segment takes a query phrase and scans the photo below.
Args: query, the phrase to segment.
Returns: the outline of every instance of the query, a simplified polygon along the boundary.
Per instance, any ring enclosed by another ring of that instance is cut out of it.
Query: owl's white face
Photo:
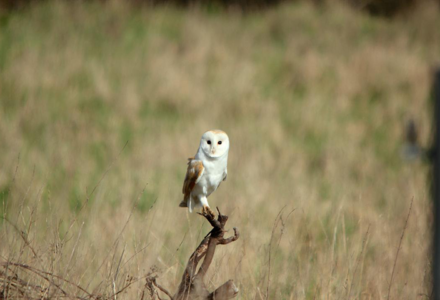
[[[200,147],[206,156],[213,158],[220,157],[227,153],[229,149],[229,140],[228,135],[224,132],[220,130],[211,130],[204,133],[201,138]]]

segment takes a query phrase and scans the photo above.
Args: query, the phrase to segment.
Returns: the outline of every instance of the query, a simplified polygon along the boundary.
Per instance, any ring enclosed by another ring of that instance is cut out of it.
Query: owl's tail
[[[189,197],[189,194],[187,198],[186,194],[184,198],[179,205],[179,207],[188,207],[189,212],[192,213],[193,203],[193,202],[190,196]]]

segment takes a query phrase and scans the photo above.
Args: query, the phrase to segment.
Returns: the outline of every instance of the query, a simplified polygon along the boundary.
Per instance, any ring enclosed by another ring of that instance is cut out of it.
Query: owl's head
[[[211,130],[204,133],[201,138],[200,147],[206,156],[213,158],[217,158],[222,156],[228,153],[229,147],[229,140],[228,136],[224,131],[218,130]]]

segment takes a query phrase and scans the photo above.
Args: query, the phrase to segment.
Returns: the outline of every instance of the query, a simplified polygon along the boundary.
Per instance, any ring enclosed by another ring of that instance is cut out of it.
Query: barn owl
[[[188,159],[188,165],[182,191],[185,196],[179,206],[182,207],[188,207],[190,214],[194,208],[202,207],[202,211],[212,215],[213,213],[209,206],[207,197],[217,189],[222,181],[226,180],[227,176],[227,163],[229,147],[229,139],[227,134],[220,130],[211,130],[206,132],[202,135],[199,147],[195,157]]]

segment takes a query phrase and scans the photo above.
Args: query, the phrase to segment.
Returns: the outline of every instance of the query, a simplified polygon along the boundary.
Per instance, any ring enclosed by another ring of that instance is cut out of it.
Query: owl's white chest
[[[205,159],[201,159],[203,163],[204,168],[204,172],[202,176],[194,188],[194,192],[208,196],[217,189],[220,184],[223,180],[225,176],[227,167],[227,154],[225,156],[215,160]]]

